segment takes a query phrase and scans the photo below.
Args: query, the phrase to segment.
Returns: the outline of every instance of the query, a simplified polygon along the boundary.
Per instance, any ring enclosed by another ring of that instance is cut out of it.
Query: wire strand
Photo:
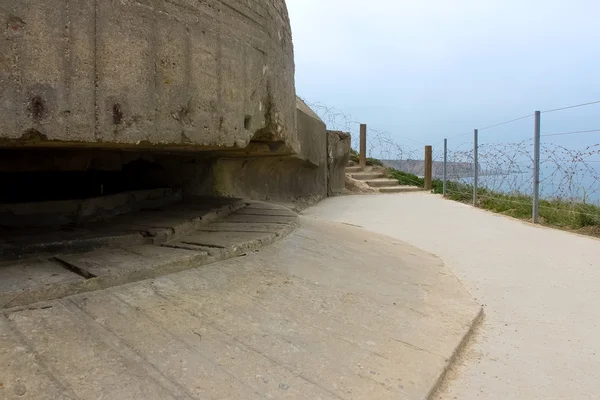
[[[489,126],[479,129],[478,130],[478,131],[482,131],[490,129],[507,124],[521,120],[532,117],[535,114],[528,114],[528,115],[517,118],[507,121]]]
[[[447,139],[447,140],[451,140],[459,137],[465,136],[470,134],[474,134],[472,132],[468,132],[466,133],[461,134],[448,138]],[[443,141],[444,140],[440,141],[443,142]]]
[[[576,131],[557,133],[550,134],[546,134],[540,135],[544,137],[555,136],[559,136],[566,135],[579,134],[596,132],[600,132],[600,129],[595,129],[593,130]]]
[[[574,105],[564,107],[560,108],[543,111],[541,112],[544,113],[548,113],[560,111],[568,109],[576,108],[600,103],[600,100],[599,100],[597,101],[596,101],[585,103]]]
[[[414,139],[411,138],[398,135],[393,135],[396,136],[399,138],[401,138],[410,141],[423,145],[427,145],[427,143]],[[383,133],[387,133],[391,135],[391,133],[386,131],[386,132]]]

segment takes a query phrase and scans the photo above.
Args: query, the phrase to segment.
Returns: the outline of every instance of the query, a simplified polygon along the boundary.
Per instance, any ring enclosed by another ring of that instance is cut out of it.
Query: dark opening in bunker
[[[202,160],[188,153],[159,153],[139,151],[121,151],[74,149],[0,149],[0,227],[18,227],[21,215],[29,227],[37,214],[47,219],[72,223],[82,222],[81,214],[63,218],[56,216],[63,210],[72,210],[74,206],[85,202],[97,204],[98,213],[106,215],[106,207],[116,207],[112,215],[143,208],[149,197],[153,200],[153,204],[165,204],[181,199],[187,171],[194,171],[195,176],[202,167]],[[89,206],[85,213],[85,221],[94,220],[94,208]],[[52,222],[42,221],[40,216],[39,225],[46,225]],[[164,202],[160,202],[160,196],[165,196]],[[114,202],[109,198],[115,197]],[[139,208],[135,203],[140,203]]]
[[[0,194],[0,203],[8,203],[39,202],[58,200],[81,199],[138,190],[152,189],[161,186],[176,187],[178,182],[160,182],[160,174],[164,172],[161,164],[144,160],[136,160],[124,165],[119,170],[107,170],[97,169],[92,166],[84,171],[62,171],[58,170],[42,171],[0,172],[0,180],[4,188]]]

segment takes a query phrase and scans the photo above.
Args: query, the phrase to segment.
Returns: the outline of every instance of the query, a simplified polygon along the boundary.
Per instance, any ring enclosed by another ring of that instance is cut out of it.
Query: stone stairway
[[[347,174],[352,173],[356,173],[361,172],[364,170],[359,166],[349,164],[346,168],[345,170]]]
[[[365,182],[368,186],[381,193],[398,193],[419,192],[425,190],[419,187],[413,186],[400,185],[396,179],[388,178],[383,170],[370,167],[364,170],[361,167],[354,164],[348,164],[345,170],[347,175],[356,180]]]

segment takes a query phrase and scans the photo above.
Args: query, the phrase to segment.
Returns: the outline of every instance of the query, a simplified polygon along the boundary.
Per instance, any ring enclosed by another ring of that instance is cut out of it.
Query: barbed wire
[[[591,199],[600,204],[600,171],[589,162],[588,157],[600,157],[600,143],[586,146],[581,149],[574,150],[554,143],[541,143],[541,174],[540,181],[543,198],[571,201],[587,201]],[[481,186],[502,193],[516,193],[531,194],[533,189],[533,167],[534,163],[531,139],[513,143],[501,143],[481,144],[478,149],[479,169],[479,182]],[[473,149],[455,150],[448,152],[449,168],[452,178],[461,182],[471,182],[473,175]],[[451,165],[458,163],[461,167],[452,171]]]
[[[341,130],[352,134],[352,148],[358,149],[359,134],[358,129],[360,122],[352,115],[344,112],[334,107],[331,107],[318,102],[315,103],[304,100],[309,107],[318,114],[320,118],[324,121],[330,130]],[[408,137],[395,134],[393,135],[388,131],[381,130],[368,126],[370,150],[388,146],[396,148],[400,154],[412,153],[408,146],[398,144],[395,138],[399,138],[423,145],[427,145],[424,142]],[[393,154],[393,151],[388,151],[387,154]],[[378,142],[378,144],[372,144],[373,141]]]
[[[575,149],[545,141],[541,143],[540,186],[543,199],[600,204],[600,169],[596,166],[600,161],[600,142]],[[521,141],[508,142],[480,143],[478,149],[479,171],[479,185],[495,193],[533,195],[533,137]],[[423,149],[397,142],[400,136],[368,126],[367,155],[384,161],[385,165],[420,177],[424,176]],[[447,158],[447,180],[468,185],[472,184],[474,172],[473,141],[449,143]],[[346,131],[352,133],[354,149],[358,149],[359,123],[356,118],[333,107],[328,107],[319,103],[307,103],[320,116],[330,129]],[[443,150],[436,146],[444,140],[436,143],[433,169],[434,178],[441,179],[443,175]],[[533,113],[485,127],[480,131],[508,124],[531,117]],[[595,132],[599,130],[552,133],[543,135],[549,137],[570,134]],[[448,138],[451,140],[473,134],[473,132],[466,132]],[[561,108],[565,109],[599,103],[599,101]],[[421,144],[418,140],[401,137],[406,140]]]

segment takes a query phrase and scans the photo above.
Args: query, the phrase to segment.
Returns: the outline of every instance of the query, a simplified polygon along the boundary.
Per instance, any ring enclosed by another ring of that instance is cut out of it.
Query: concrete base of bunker
[[[94,150],[78,151],[66,149],[51,151],[40,149],[2,150],[4,163],[0,162],[0,179],[7,190],[0,193],[0,308],[12,307],[102,288],[194,267],[239,255],[270,243],[292,231],[296,223],[296,214],[281,206],[255,202],[249,198],[265,198],[266,191],[251,192],[249,185],[236,192],[247,201],[234,196],[233,189],[224,197],[213,197],[224,178],[224,174],[219,175],[223,154],[206,153],[124,152]],[[230,155],[237,165],[253,161],[242,154]],[[255,157],[268,163],[278,157]],[[292,156],[279,156],[292,161]]]
[[[161,148],[117,149],[23,147],[0,149],[0,182],[5,190],[0,192],[0,309],[63,296],[71,293],[92,290],[188,268],[242,254],[274,241],[290,232],[296,224],[297,215],[285,207],[256,201],[304,204],[317,201],[337,191],[335,167],[345,164],[350,138],[338,132],[328,139],[325,124],[298,98],[296,114],[299,150],[293,153],[285,143],[264,137],[255,138],[244,148],[199,151]]]
[[[57,298],[76,293],[90,291],[179,271],[242,255],[274,242],[290,233],[297,224],[297,215],[285,207],[267,203],[221,198],[202,198],[195,201],[185,201],[150,211],[141,211],[112,219],[110,224],[103,222],[90,223],[70,231],[59,230],[18,237],[3,237],[0,267],[0,309],[14,307]]]
[[[208,150],[151,148],[123,149],[55,147],[51,149],[42,147],[0,148],[0,183],[4,189],[0,193],[0,228],[74,225],[101,220],[137,210],[158,207],[190,197],[209,196],[242,197],[257,200],[273,200],[287,203],[303,199],[314,201],[340,192],[344,182],[338,180],[349,152],[349,135],[339,132],[327,132],[324,123],[301,99],[297,99],[296,110],[298,153],[291,152],[284,142],[255,139],[243,148]]]

